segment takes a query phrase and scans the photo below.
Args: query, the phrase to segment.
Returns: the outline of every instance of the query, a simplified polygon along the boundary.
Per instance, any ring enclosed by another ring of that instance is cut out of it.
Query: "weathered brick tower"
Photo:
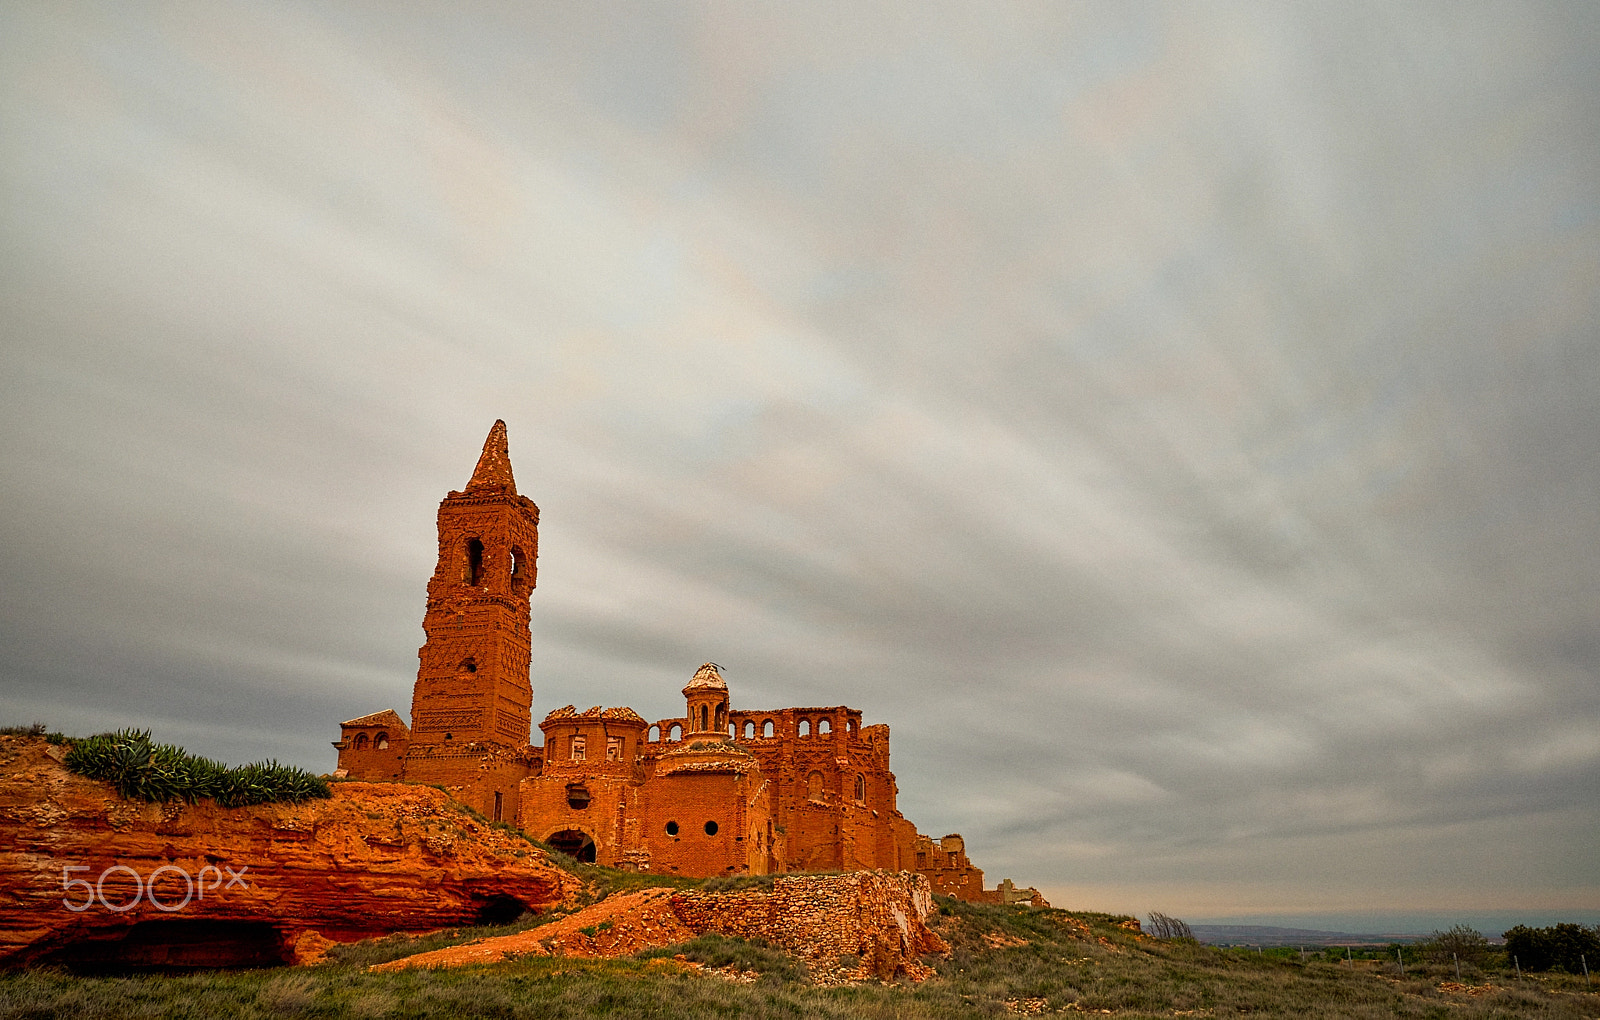
[[[423,626],[427,640],[419,651],[419,668],[412,706],[411,744],[480,743],[527,747],[531,732],[529,596],[534,586],[539,508],[517,492],[507,451],[506,425],[496,420],[465,491],[448,493],[438,511],[438,561],[427,587],[427,606]]]

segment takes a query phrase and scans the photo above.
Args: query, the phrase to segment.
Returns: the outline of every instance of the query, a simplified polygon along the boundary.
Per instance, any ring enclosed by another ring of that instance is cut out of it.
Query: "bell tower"
[[[419,669],[412,706],[412,743],[426,745],[483,742],[520,747],[528,745],[531,729],[529,596],[534,587],[539,510],[531,500],[517,493],[508,454],[506,423],[495,421],[466,490],[449,492],[438,510],[438,561],[428,585],[424,644],[419,651]]]

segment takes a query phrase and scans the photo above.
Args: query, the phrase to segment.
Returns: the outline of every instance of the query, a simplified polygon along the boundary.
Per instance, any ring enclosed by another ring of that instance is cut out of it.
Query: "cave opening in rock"
[[[35,962],[43,966],[60,966],[78,975],[108,975],[150,973],[172,974],[215,969],[242,969],[280,966],[290,962],[290,955],[280,932],[273,924],[263,921],[166,918],[138,922],[124,931],[121,938],[86,939],[60,946]]]
[[[495,925],[508,924],[515,921],[529,910],[526,904],[512,896],[501,894],[490,897],[477,908],[476,923],[480,925]]]

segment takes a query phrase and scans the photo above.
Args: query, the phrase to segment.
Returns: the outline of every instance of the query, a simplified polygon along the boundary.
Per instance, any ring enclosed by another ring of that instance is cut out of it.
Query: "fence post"
[[[1399,964],[1401,977],[1405,977],[1405,971],[1403,957],[1401,949],[1397,947],[1396,954],[1397,952],[1397,960]]]
[[[1586,954],[1580,953],[1580,960],[1582,964],[1587,988],[1590,984],[1590,976],[1588,966],[1587,968]]]
[[[1351,951],[1349,946],[1346,947],[1347,957],[1347,964],[1353,971],[1353,960],[1351,955]]]
[[[1455,964],[1455,970],[1458,983],[1461,981],[1461,975],[1458,955],[1455,953],[1451,953]]]
[[[1514,965],[1519,982],[1523,979],[1520,970],[1520,963],[1518,958],[1515,954],[1513,957]]]

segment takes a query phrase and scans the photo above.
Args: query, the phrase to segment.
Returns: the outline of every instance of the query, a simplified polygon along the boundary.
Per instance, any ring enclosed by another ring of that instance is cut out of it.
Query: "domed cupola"
[[[725,740],[728,735],[728,712],[729,698],[728,689],[716,663],[708,662],[699,668],[682,692],[687,702],[687,738],[714,736]]]

